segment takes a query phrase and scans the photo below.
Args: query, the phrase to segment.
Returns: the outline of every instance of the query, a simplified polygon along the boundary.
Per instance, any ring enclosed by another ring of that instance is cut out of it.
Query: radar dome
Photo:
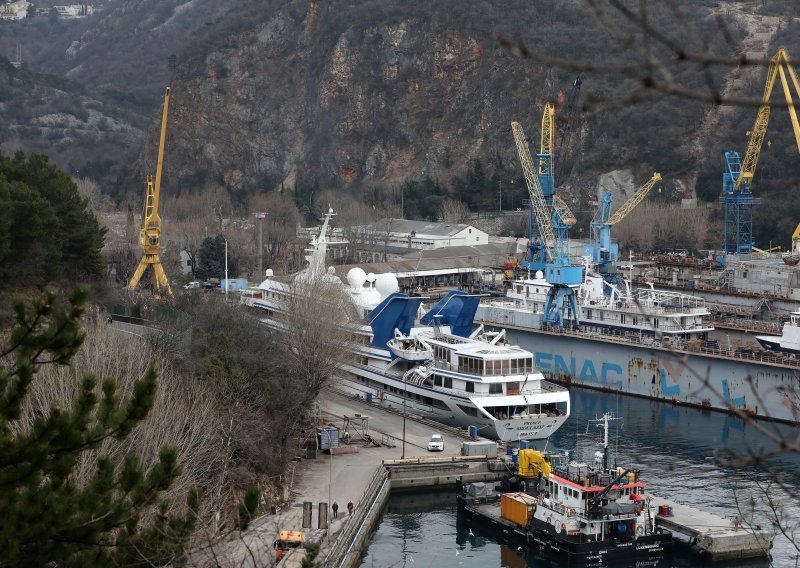
[[[542,271],[541,270],[537,270],[535,276],[536,279],[543,279],[544,277],[544,275]]]
[[[377,276],[375,280],[375,287],[383,299],[399,289],[398,281],[394,273],[385,273]]]
[[[347,280],[351,288],[362,288],[367,279],[367,276],[363,269],[359,267],[354,267],[348,271],[347,276]]]
[[[371,272],[366,275],[366,280],[371,283],[375,282],[376,278],[375,274]]]
[[[331,266],[327,268],[327,273],[330,274],[335,274],[335,267]]]
[[[274,274],[273,269],[269,268],[268,268],[265,273],[268,278],[273,276]]]

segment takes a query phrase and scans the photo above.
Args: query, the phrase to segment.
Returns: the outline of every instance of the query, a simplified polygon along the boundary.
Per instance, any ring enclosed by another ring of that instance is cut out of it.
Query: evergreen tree
[[[225,238],[221,235],[205,237],[198,252],[199,260],[195,273],[198,277],[204,280],[211,278],[219,278],[221,279],[225,277],[225,253],[226,243]],[[228,276],[232,278],[239,273],[236,259],[232,255],[230,250],[228,250]]]
[[[87,201],[80,197],[76,186],[67,174],[48,162],[48,158],[41,154],[33,154],[28,158],[19,151],[12,159],[0,156],[0,205],[7,204],[3,209],[11,212],[9,220],[0,218],[0,281],[17,280],[22,274],[36,279],[23,284],[41,285],[50,280],[65,278],[73,279],[102,277],[104,264],[101,253],[105,231],[87,208]]]
[[[40,366],[51,364],[68,365],[85,338],[80,325],[89,288],[79,286],[72,294],[68,310],[55,307],[55,293],[47,292],[29,307],[19,300],[14,303],[14,323],[0,347],[3,364],[0,368],[0,519],[0,551],[3,566],[146,566],[185,563],[184,550],[194,524],[198,493],[190,491],[187,515],[168,515],[168,505],[158,500],[178,474],[175,449],[163,448],[158,462],[148,470],[132,454],[118,467],[97,449],[106,439],[124,440],[138,423],[145,419],[153,404],[158,381],[154,369],[136,383],[130,401],[119,400],[114,379],[104,379],[100,388],[94,375],[83,376],[81,389],[72,408],[53,407],[36,418],[28,428],[18,423],[33,381]],[[82,452],[99,451],[93,476],[84,484],[76,484],[72,474]],[[141,522],[141,515],[156,508],[155,516],[147,523]]]

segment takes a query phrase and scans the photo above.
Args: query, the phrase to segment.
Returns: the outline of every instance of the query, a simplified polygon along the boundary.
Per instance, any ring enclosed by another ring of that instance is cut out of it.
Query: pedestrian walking
[[[334,502],[332,506],[333,516],[334,519],[336,519],[338,514],[338,511],[339,507],[337,502]]]
[[[353,514],[354,505],[353,505],[352,501],[349,501],[347,504],[348,514],[351,515]]]

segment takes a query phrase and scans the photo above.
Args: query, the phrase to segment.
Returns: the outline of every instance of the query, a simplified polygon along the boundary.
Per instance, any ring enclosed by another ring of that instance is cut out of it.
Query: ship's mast
[[[605,412],[601,418],[590,420],[590,422],[598,422],[597,427],[604,427],[603,450],[603,469],[608,470],[608,457],[609,435],[609,422],[613,420],[619,420],[619,418],[613,416],[611,412]]]

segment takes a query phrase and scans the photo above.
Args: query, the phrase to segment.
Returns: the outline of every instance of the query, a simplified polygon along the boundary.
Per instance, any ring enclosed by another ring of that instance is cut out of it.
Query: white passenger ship
[[[600,276],[587,272],[583,283],[577,290],[580,329],[587,332],[603,333],[608,332],[635,333],[652,338],[657,337],[667,341],[706,339],[709,332],[715,329],[706,321],[710,314],[702,298],[676,292],[656,290],[652,287],[633,290],[628,279],[622,281],[622,288],[607,282]],[[501,320],[503,312],[512,313],[544,314],[545,301],[551,286],[538,271],[535,278],[515,280],[504,299],[486,299],[478,310],[478,317],[493,322]],[[493,317],[486,317],[490,311]]]
[[[549,383],[535,367],[532,353],[510,344],[502,332],[487,332],[481,327],[473,331],[473,323],[480,297],[455,290],[427,310],[422,307],[423,298],[400,294],[395,274],[368,275],[360,268],[350,269],[346,285],[324,266],[329,224],[333,213],[329,211],[318,236],[312,239],[307,269],[297,275],[292,285],[276,281],[269,271],[267,279],[242,297],[243,303],[265,311],[264,323],[275,329],[281,330],[280,313],[286,309],[288,294],[301,293],[304,283],[320,277],[344,286],[363,320],[352,325],[356,336],[353,361],[344,365],[336,387],[373,403],[400,409],[456,427],[471,428],[480,436],[506,441],[546,439],[566,421],[571,410],[568,389]]]

